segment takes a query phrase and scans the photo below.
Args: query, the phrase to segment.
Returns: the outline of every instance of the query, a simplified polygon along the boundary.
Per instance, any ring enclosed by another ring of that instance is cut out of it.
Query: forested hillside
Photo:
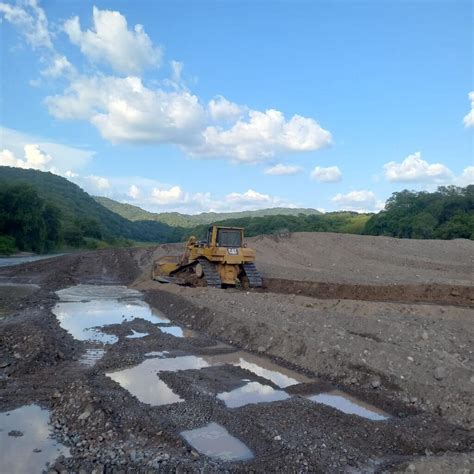
[[[129,206],[104,198],[93,198],[76,185],[65,179],[51,173],[0,166],[0,253],[8,253],[19,249],[40,253],[66,247],[95,248],[107,245],[128,245],[133,241],[161,243],[182,241],[193,234],[200,238],[204,237],[209,224],[244,227],[247,236],[292,232],[334,232],[390,236],[403,238],[446,239],[463,238],[474,239],[474,184],[463,188],[452,186],[439,188],[434,193],[406,191],[394,193],[387,201],[385,209],[377,214],[360,214],[353,212],[336,212],[321,214],[311,209],[302,209],[298,215],[285,214],[299,211],[294,209],[269,209],[261,211],[225,214],[208,213],[192,216],[175,213],[152,214],[134,206]],[[143,220],[130,220],[110,210],[115,206],[121,213],[133,211],[135,219],[141,216]],[[172,226],[158,221],[157,217],[175,219],[181,226]],[[106,203],[109,208],[104,207],[100,202]]]
[[[53,174],[34,170],[9,167],[0,167],[0,187],[4,195],[4,206],[1,210],[2,222],[0,233],[11,236],[13,231],[11,226],[16,227],[23,225],[18,222],[14,225],[13,221],[22,218],[22,222],[27,225],[30,215],[24,199],[24,205],[17,208],[5,207],[13,198],[9,195],[35,194],[35,199],[40,199],[48,209],[55,209],[58,215],[60,230],[60,241],[66,245],[74,247],[93,246],[95,241],[108,241],[113,244],[117,239],[130,240],[149,242],[167,242],[181,240],[181,231],[159,222],[147,221],[132,222],[105,208],[79,187],[66,179]],[[17,236],[17,247],[23,250],[39,250]]]
[[[438,239],[448,239],[461,238],[474,239],[474,185],[470,185],[464,188],[453,186],[439,187],[437,191],[432,193],[426,192],[415,192],[406,190],[394,193],[387,201],[384,210],[371,217],[366,224],[365,233],[372,235],[384,235],[403,238]]]
[[[218,221],[233,219],[269,216],[285,216],[312,215],[319,215],[322,213],[316,209],[306,208],[284,208],[280,207],[249,211],[230,212],[226,213],[207,212],[194,215],[184,214],[176,212],[170,212],[152,213],[130,204],[122,203],[116,201],[105,197],[95,196],[94,199],[108,209],[132,221],[141,220],[151,220],[161,222],[173,226],[191,228],[203,224],[208,224]]]

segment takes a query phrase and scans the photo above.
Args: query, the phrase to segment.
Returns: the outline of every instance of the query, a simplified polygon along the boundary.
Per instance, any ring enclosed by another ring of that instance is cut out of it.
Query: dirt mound
[[[386,284],[415,283],[436,283],[460,285],[473,285],[474,241],[461,239],[449,241],[433,240],[416,240],[331,233],[294,233],[282,235],[256,237],[249,239],[249,244],[257,250],[257,265],[265,277],[324,282]]]

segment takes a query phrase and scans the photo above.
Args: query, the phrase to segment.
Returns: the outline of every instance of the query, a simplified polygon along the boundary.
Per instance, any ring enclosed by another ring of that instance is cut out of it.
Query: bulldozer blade
[[[158,282],[167,284],[168,283],[173,283],[179,285],[186,285],[186,283],[185,279],[176,277],[164,276],[155,276],[153,279]]]

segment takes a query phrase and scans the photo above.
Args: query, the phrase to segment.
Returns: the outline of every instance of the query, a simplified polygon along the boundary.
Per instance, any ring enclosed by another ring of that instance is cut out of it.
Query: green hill
[[[263,209],[252,211],[246,211],[223,213],[208,212],[195,215],[182,214],[177,212],[172,212],[154,213],[144,210],[139,207],[125,203],[121,203],[105,197],[95,196],[94,199],[103,206],[127,219],[134,221],[141,220],[147,220],[161,222],[170,226],[174,226],[191,228],[200,225],[204,225],[219,221],[244,218],[282,215],[286,216],[311,215],[320,215],[322,212],[309,208],[284,208],[280,207]]]
[[[168,242],[180,240],[181,236],[180,229],[173,228],[165,224],[148,220],[133,222],[113,212],[100,204],[78,186],[72,183],[66,179],[51,173],[28,169],[24,169],[1,166],[0,171],[0,188],[6,188],[7,186],[24,185],[31,187],[37,192],[38,196],[58,209],[60,213],[61,226],[66,239],[74,240],[74,234],[83,234],[103,240],[117,238],[151,242]]]

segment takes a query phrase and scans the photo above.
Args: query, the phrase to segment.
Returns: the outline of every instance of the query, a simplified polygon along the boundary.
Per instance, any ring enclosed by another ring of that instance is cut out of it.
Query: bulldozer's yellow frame
[[[193,236],[188,239],[184,253],[181,257],[163,257],[154,263],[152,278],[159,281],[172,281],[170,277],[188,276],[193,275],[194,279],[204,279],[208,286],[235,285],[241,282],[248,283],[250,287],[257,287],[262,286],[262,281],[254,264],[256,255],[254,250],[249,248],[243,243],[244,235],[244,229],[235,227],[210,226],[206,241],[199,241]],[[225,233],[228,237],[226,241],[223,237]]]

